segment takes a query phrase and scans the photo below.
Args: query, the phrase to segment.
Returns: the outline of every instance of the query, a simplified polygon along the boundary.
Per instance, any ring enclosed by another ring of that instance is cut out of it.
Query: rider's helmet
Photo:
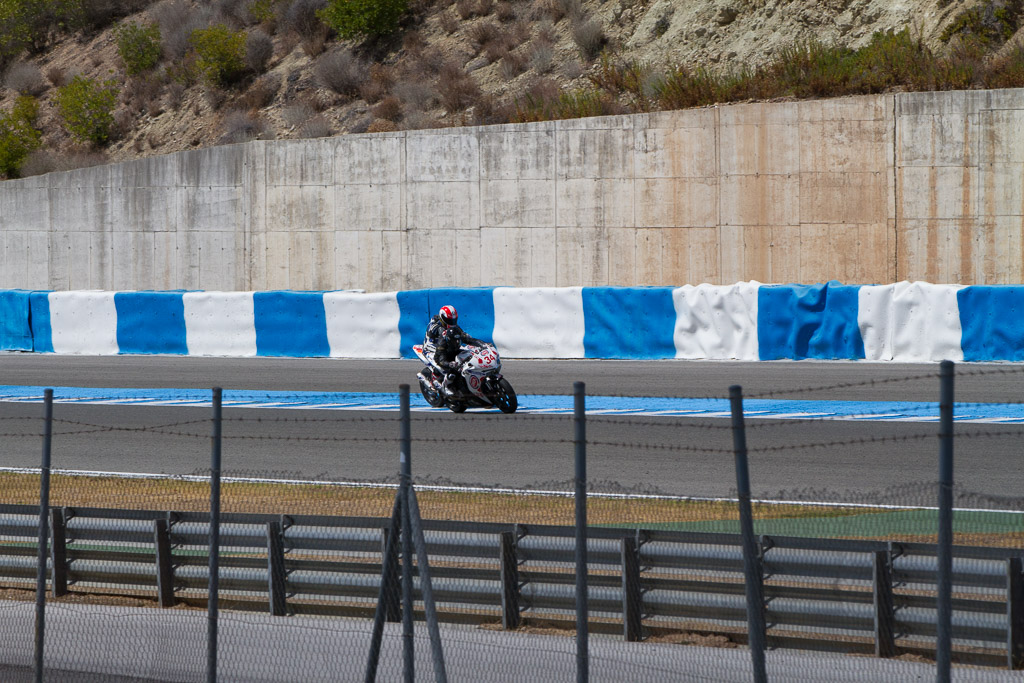
[[[446,305],[440,308],[439,315],[440,320],[445,327],[449,327],[457,323],[458,315],[454,306]]]

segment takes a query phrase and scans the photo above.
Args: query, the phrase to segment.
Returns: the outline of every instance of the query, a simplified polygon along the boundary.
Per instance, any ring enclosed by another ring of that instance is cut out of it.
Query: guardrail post
[[[51,588],[53,597],[60,597],[67,594],[68,590],[66,547],[66,527],[64,510],[56,508],[50,510],[51,560]]]
[[[1024,669],[1024,560],[1018,557],[1007,559],[1007,605],[1008,625],[1007,642],[1008,670],[1019,670]]]
[[[730,389],[730,399],[741,534],[748,622],[748,643],[752,658],[754,683],[765,683],[767,679],[765,657],[766,635],[762,581],[763,574],[753,530],[749,473],[741,386],[733,385]]]
[[[173,583],[174,577],[168,519],[154,519],[154,539],[158,603],[160,607],[167,608],[175,606],[176,602]]]
[[[872,583],[874,614],[874,630],[875,656],[882,658],[889,658],[895,656],[894,605],[890,553],[886,551],[877,551],[872,554]]]
[[[640,566],[636,538],[629,536],[621,538],[623,619],[623,629],[624,639],[629,642],[637,642],[642,640],[642,594],[640,582]]]
[[[381,548],[383,568],[382,573],[382,590],[381,594],[384,607],[384,617],[387,622],[399,622],[401,618],[401,610],[399,600],[400,590],[398,568],[398,546],[397,542],[389,546],[389,538],[394,531],[392,528],[382,528]]]
[[[513,532],[501,532],[499,544],[500,552],[502,627],[507,630],[516,629],[521,625],[520,602],[520,592],[518,562],[515,546],[515,537]]]
[[[938,567],[937,586],[936,683],[949,683],[951,678],[952,622],[952,556],[953,524],[952,495],[954,470],[953,446],[954,392],[954,363],[946,359],[940,363],[940,403],[938,505],[938,539],[937,555]]]
[[[271,616],[283,616],[287,615],[284,551],[282,525],[280,521],[272,521],[267,523],[267,549],[269,589],[269,608]]]

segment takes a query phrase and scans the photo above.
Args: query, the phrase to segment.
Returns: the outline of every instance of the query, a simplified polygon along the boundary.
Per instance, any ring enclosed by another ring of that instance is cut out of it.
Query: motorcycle
[[[431,407],[446,407],[456,413],[462,413],[469,407],[496,407],[504,413],[514,413],[518,406],[517,396],[511,385],[500,373],[501,363],[496,349],[493,344],[483,343],[479,346],[461,343],[456,357],[459,369],[457,376],[453,383],[451,396],[447,396],[442,385],[445,376],[444,372],[433,360],[436,347],[428,341],[421,345],[413,345],[414,354],[427,366],[417,375],[423,397]]]

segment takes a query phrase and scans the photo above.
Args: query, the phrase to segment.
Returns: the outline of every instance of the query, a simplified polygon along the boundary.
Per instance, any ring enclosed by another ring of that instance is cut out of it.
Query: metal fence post
[[[577,683],[587,683],[589,676],[588,589],[587,579],[588,567],[587,555],[586,464],[585,395],[585,383],[575,381],[574,388],[575,497],[575,526],[576,535],[575,554],[576,576]]]
[[[502,628],[508,630],[517,628],[521,625],[520,602],[520,592],[518,562],[515,547],[515,540],[513,532],[501,532],[499,536],[499,557],[500,561]]]
[[[393,588],[389,579],[389,571],[393,574],[397,571],[397,567],[393,566],[389,569],[389,558],[396,556],[401,516],[401,491],[400,487],[395,496],[390,523],[390,531],[383,540],[385,544],[382,555],[382,573],[371,638],[371,642],[364,674],[364,683],[373,683],[376,679],[376,675],[379,661],[384,625],[387,616],[385,613],[388,608],[385,601],[385,593]]]
[[[43,661],[45,637],[45,606],[48,527],[48,517],[50,494],[50,482],[53,406],[53,389],[44,389],[44,428],[42,450],[40,489],[40,506],[37,553],[37,577],[35,612],[35,634],[34,671],[36,683],[43,683]]]
[[[412,563],[413,545],[410,510],[409,489],[411,485],[411,449],[409,384],[401,384],[400,388],[400,487],[401,509],[402,581],[403,666],[404,682],[414,683],[415,675],[413,617],[413,572]]]
[[[215,386],[212,399],[213,417],[211,445],[210,514],[209,546],[208,628],[207,651],[207,683],[215,683],[217,679],[218,609],[219,597],[219,551],[220,521],[221,464],[222,408],[222,389]]]
[[[66,548],[66,526],[64,510],[59,508],[50,510],[50,525],[51,589],[53,597],[60,597],[67,594],[68,590]]]
[[[954,392],[954,363],[946,359],[940,363],[940,404],[938,506],[938,532],[937,623],[936,656],[937,673],[936,683],[949,683],[951,674],[952,622],[952,556],[953,522],[952,501],[953,477],[953,414]]]
[[[384,614],[386,622],[399,622],[401,618],[399,570],[397,543],[391,543],[391,537],[398,532],[398,526],[381,528],[382,576],[382,589],[380,594],[385,606]]]
[[[175,603],[173,580],[173,567],[168,519],[155,519],[154,524],[154,538],[158,602],[160,607],[164,608],[173,607]]]
[[[877,551],[872,554],[872,584],[874,615],[874,628],[875,656],[882,658],[895,657],[894,606],[890,553],[886,551]]]
[[[763,595],[761,583],[761,573],[758,567],[758,550],[755,542],[752,518],[750,486],[742,395],[742,387],[733,384],[730,388],[730,400],[741,533],[748,621],[748,642],[752,657],[754,681],[758,683],[766,683],[765,643],[766,639]]]
[[[636,538],[631,535],[621,538],[622,588],[623,612],[623,631],[624,639],[629,642],[636,642],[642,640],[642,593],[640,583],[640,566]]]
[[[1007,643],[1008,669],[1013,670],[1019,670],[1024,669],[1024,560],[1018,557],[1007,559],[1007,612],[1008,620]]]

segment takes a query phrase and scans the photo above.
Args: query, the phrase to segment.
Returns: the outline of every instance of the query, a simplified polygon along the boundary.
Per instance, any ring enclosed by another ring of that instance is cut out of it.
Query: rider
[[[445,373],[442,388],[446,395],[451,397],[454,393],[453,385],[458,376],[459,363],[457,357],[462,343],[473,344],[479,344],[480,342],[466,334],[457,323],[458,314],[454,306],[445,305],[440,308],[439,313],[431,318],[426,331],[425,341],[435,345],[434,361]]]

